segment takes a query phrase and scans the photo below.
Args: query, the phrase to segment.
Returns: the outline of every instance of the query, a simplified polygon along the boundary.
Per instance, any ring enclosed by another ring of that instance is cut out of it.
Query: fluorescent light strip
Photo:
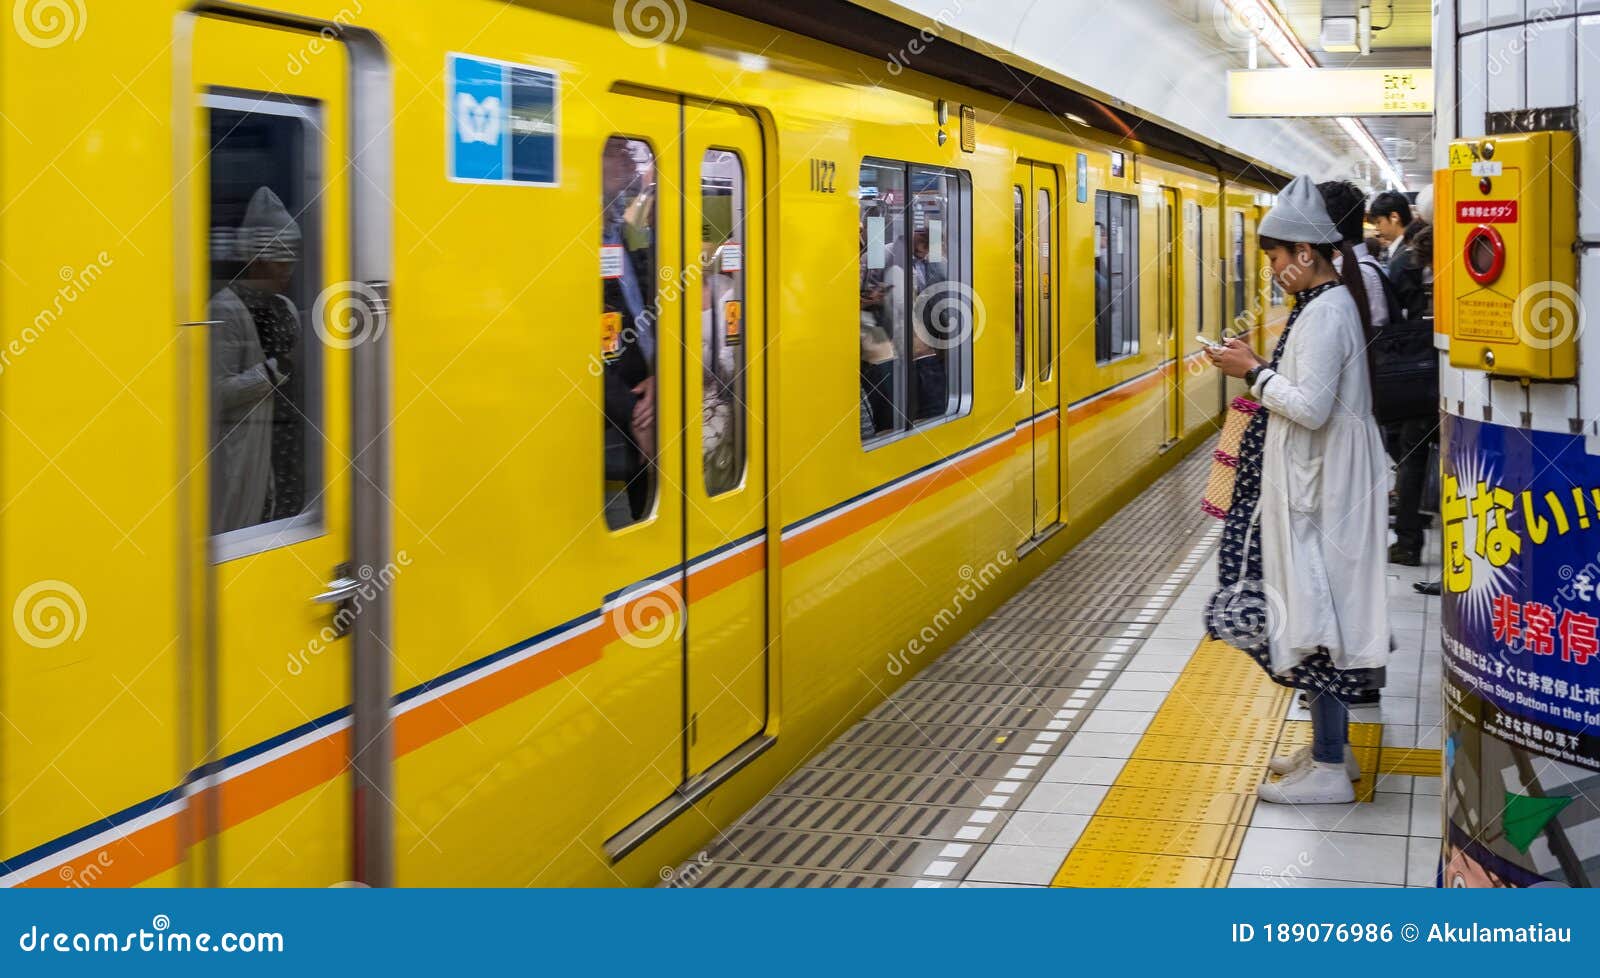
[[[1223,0],[1254,31],[1259,40],[1284,67],[1319,68],[1318,64],[1284,19],[1272,0]],[[1336,121],[1345,132],[1378,166],[1395,188],[1402,191],[1406,189],[1403,177],[1362,122],[1352,117],[1337,117]]]

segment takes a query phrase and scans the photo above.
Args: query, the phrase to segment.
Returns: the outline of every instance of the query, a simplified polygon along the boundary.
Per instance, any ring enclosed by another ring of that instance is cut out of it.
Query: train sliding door
[[[643,93],[617,96],[614,117],[628,119],[636,132],[611,136],[606,147],[607,229],[602,232],[603,336],[607,377],[607,538],[603,546],[613,594],[607,603],[620,640],[606,652],[649,685],[647,718],[629,717],[628,736],[644,769],[613,808],[614,828],[604,848],[620,859],[766,745],[768,702],[764,273],[765,158],[761,124],[742,108]],[[613,387],[628,406],[644,395],[654,398],[646,431],[634,410],[612,411]]]
[[[686,637],[686,779],[698,778],[765,728],[767,712],[766,537],[764,263],[764,155],[760,124],[748,111],[691,102],[683,107],[686,168],[684,212],[688,255],[699,280],[686,290],[684,396],[686,421],[683,496],[688,617]]]
[[[192,801],[200,883],[236,886],[328,885],[359,875],[349,727],[353,690],[349,616],[340,614],[362,583],[352,568],[353,348],[370,335],[349,333],[332,310],[350,308],[353,281],[350,63],[342,44],[326,45],[314,59],[301,58],[310,34],[206,17],[192,19],[192,76],[186,155],[176,162],[189,215],[187,257],[190,433],[184,470],[206,476],[192,481],[194,549],[193,581],[202,582],[192,623],[203,639],[193,674],[197,757],[206,772]]]
[[[1017,388],[1027,392],[1027,420],[1033,501],[1030,537],[1024,543],[1024,548],[1051,534],[1063,521],[1062,500],[1060,389],[1058,363],[1060,317],[1056,300],[1057,252],[1053,245],[1058,238],[1058,185],[1055,167],[1021,160],[1014,171],[1013,202],[1016,242],[1017,305],[1019,353],[1017,364]]]

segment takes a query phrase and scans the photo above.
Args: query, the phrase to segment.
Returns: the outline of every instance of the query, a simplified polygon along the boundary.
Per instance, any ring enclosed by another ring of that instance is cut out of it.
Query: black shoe
[[[1417,593],[1430,596],[1440,596],[1442,589],[1442,580],[1435,580],[1426,582],[1415,582],[1412,587]]]
[[[1419,567],[1422,563],[1420,552],[1420,548],[1408,547],[1397,543],[1390,547],[1388,553],[1388,562],[1404,566]]]

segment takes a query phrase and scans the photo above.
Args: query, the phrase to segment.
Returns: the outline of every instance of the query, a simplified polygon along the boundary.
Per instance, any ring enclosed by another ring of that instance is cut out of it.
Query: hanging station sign
[[[1431,115],[1434,110],[1434,76],[1432,68],[1337,69],[1282,68],[1228,71],[1229,115],[1235,118],[1286,117],[1360,117],[1406,115]]]

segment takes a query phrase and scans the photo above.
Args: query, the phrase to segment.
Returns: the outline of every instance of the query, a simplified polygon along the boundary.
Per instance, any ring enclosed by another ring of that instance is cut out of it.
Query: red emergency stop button
[[[1505,243],[1502,236],[1495,228],[1480,224],[1469,231],[1466,237],[1463,252],[1463,258],[1469,276],[1480,285],[1489,285],[1498,279],[1504,270],[1506,255]]]

